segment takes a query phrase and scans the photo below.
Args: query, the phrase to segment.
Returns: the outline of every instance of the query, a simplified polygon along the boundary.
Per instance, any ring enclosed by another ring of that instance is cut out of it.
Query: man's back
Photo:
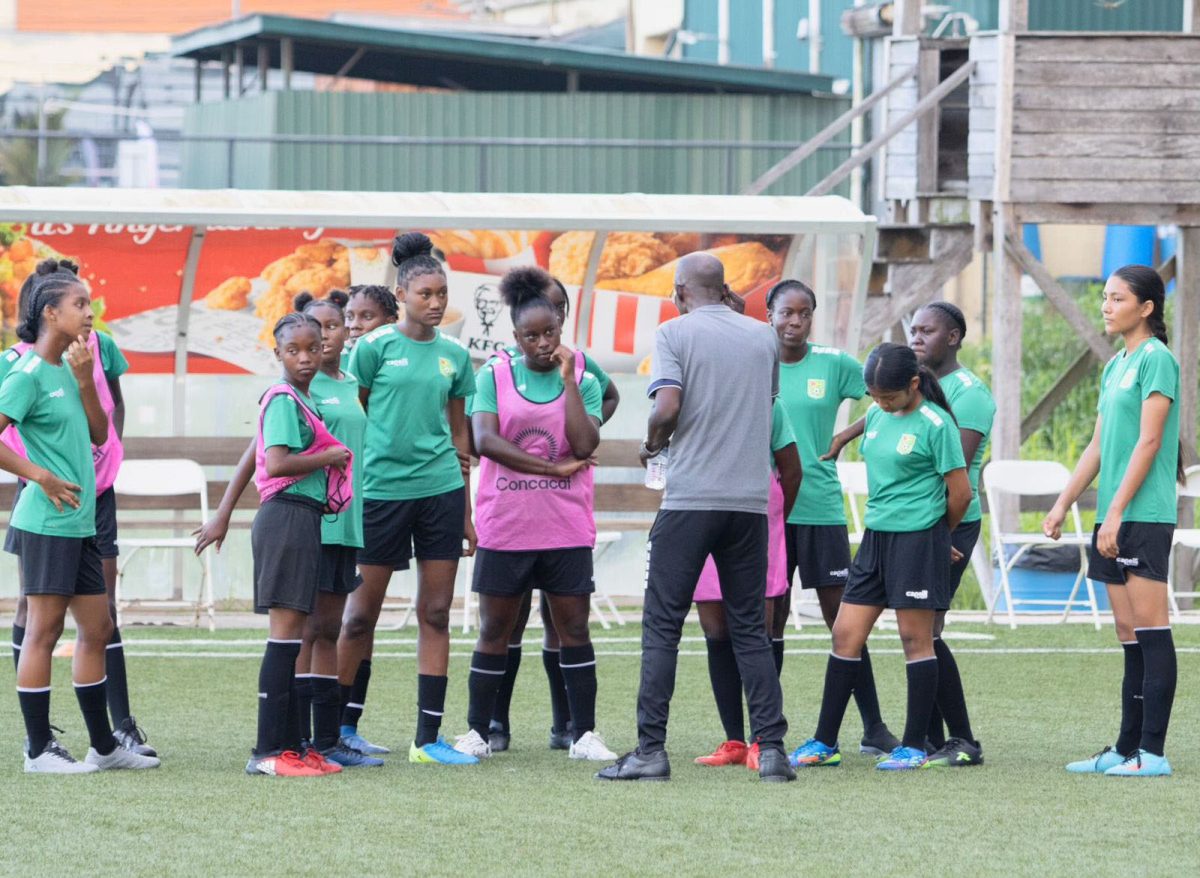
[[[665,385],[681,387],[681,409],[670,447],[667,486],[662,508],[669,510],[729,510],[766,514],[769,489],[771,412],[778,385],[778,357],[774,332],[768,325],[736,313],[724,305],[706,305],[658,328],[650,393]]]

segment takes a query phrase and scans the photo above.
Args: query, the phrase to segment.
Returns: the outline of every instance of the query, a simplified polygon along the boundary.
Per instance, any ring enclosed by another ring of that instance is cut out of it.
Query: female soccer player
[[[352,465],[351,451],[327,431],[310,396],[310,385],[322,362],[321,324],[311,315],[291,313],[281,318],[274,328],[276,356],[283,366],[283,380],[270,387],[261,399],[256,451],[255,479],[262,503],[252,525],[251,538],[254,562],[255,610],[269,615],[269,635],[259,678],[258,740],[245,772],[281,776],[310,776],[340,772],[342,768],[311,749],[301,757],[299,702],[294,673],[304,633],[317,601],[322,558],[321,521],[323,512],[339,512],[350,499],[351,484],[346,472]],[[222,508],[236,486],[231,483],[222,502]]]
[[[958,363],[958,354],[967,330],[965,316],[954,304],[938,301],[924,307],[914,316],[910,329],[910,345],[921,364],[934,372],[957,420],[972,493],[971,502],[962,521],[951,533],[951,542],[959,557],[950,567],[950,592],[953,597],[969,564],[981,531],[982,515],[978,492],[980,472],[996,409],[990,390],[978,376]],[[955,658],[941,636],[945,621],[945,611],[938,611],[934,626],[934,646],[938,661],[938,691],[928,737],[934,749],[927,761],[929,767],[964,767],[983,764],[982,748],[972,733],[961,680]],[[943,730],[943,718],[949,730],[949,740]]]
[[[783,633],[790,603],[790,591],[798,571],[800,588],[814,588],[826,627],[832,629],[849,574],[851,555],[842,490],[834,460],[820,456],[831,442],[839,408],[844,400],[862,398],[867,392],[859,363],[850,355],[837,349],[809,343],[817,295],[799,280],[783,280],[768,293],[768,307],[771,321],[777,333],[780,353],[780,399],[789,417],[805,475],[787,523],[788,592],[776,601],[773,636],[779,650],[777,661],[782,664]],[[853,694],[864,726],[859,752],[877,756],[889,754],[899,743],[882,719],[870,656],[864,644]]]
[[[157,768],[160,760],[118,746],[106,710],[105,652],[113,632],[96,535],[96,473],[91,446],[104,446],[109,436],[109,423],[95,385],[93,357],[86,340],[93,323],[90,295],[72,263],[47,260],[38,265],[25,293],[18,336],[32,347],[13,364],[0,389],[0,431],[15,423],[29,458],[23,458],[6,446],[0,448],[0,466],[29,483],[14,511],[9,527],[17,531],[23,590],[28,602],[26,629],[17,671],[17,688],[27,733],[25,771],[47,773],[80,773],[110,769]],[[49,719],[51,656],[70,608],[78,629],[73,669],[74,686],[92,745],[83,764],[78,762],[52,737]]]
[[[864,380],[875,403],[868,411],[861,451],[867,466],[869,489],[863,543],[854,559],[833,630],[833,646],[826,670],[825,689],[815,736],[793,751],[792,762],[799,767],[841,764],[838,736],[844,712],[858,679],[861,650],[884,607],[894,609],[907,663],[908,712],[902,744],[877,763],[879,770],[919,769],[926,761],[926,736],[937,689],[938,661],[932,644],[935,613],[950,606],[949,561],[957,558],[949,537],[970,504],[971,491],[957,428],[935,374],[919,364],[913,351],[906,346],[884,343],[871,352],[864,367]]]
[[[549,745],[552,750],[569,750],[572,740],[569,703],[559,660],[561,645],[547,599],[542,596],[540,610],[544,626],[542,658],[550,689],[552,717]],[[509,712],[513,690],[522,658],[522,640],[531,610],[532,589],[524,595],[520,614],[511,636],[505,673],[496,700],[496,706],[490,727],[489,744],[494,753],[508,750],[511,740]],[[609,375],[592,359],[577,349],[576,358],[582,361],[584,371],[596,378],[602,392],[601,427],[611,419],[619,403],[619,394]],[[558,314],[560,326],[565,326],[570,307],[569,298],[563,284],[552,276],[539,273],[537,282],[544,284],[543,293]],[[503,358],[519,358],[523,354],[518,346],[510,346],[496,356]],[[470,402],[467,415],[474,415]]]
[[[360,384],[360,398],[369,415],[364,456],[364,547],[357,560],[363,581],[347,611],[338,661],[345,674],[368,656],[373,633],[392,572],[415,554],[418,564],[418,722],[408,759],[415,763],[470,764],[478,761],[446,744],[438,735],[444,710],[449,652],[449,615],[459,558],[474,552],[475,535],[459,457],[470,453],[464,401],[475,390],[469,355],[457,341],[438,331],[448,302],[448,286],[444,268],[433,256],[429,237],[415,232],[396,237],[391,258],[398,268],[397,294],[405,309],[403,322],[379,327],[356,341],[349,368]]]
[[[544,292],[551,278],[537,268],[519,268],[506,273],[499,288],[510,309],[515,336],[523,357],[495,359],[479,372],[473,418],[475,440],[481,456],[481,475],[477,501],[480,545],[472,587],[480,596],[480,632],[469,676],[469,732],[458,739],[456,748],[475,757],[491,756],[488,739],[497,690],[504,675],[512,629],[520,613],[524,594],[536,585],[547,596],[562,644],[559,656],[573,722],[569,758],[606,761],[616,758],[595,732],[596,662],[588,628],[593,581],[592,560],[595,538],[591,457],[599,443],[601,394],[597,380],[585,372],[574,351],[561,343],[561,321]]]
[[[1102,312],[1107,333],[1122,336],[1126,349],[1112,358],[1102,372],[1096,429],[1069,482],[1042,524],[1045,534],[1057,540],[1070,506],[1099,473],[1096,527],[1093,534],[1087,574],[1093,581],[1105,582],[1125,660],[1121,724],[1117,742],[1089,758],[1068,764],[1067,771],[1115,776],[1166,776],[1172,772],[1163,750],[1176,687],[1176,657],[1168,612],[1168,568],[1177,508],[1174,480],[1183,478],[1179,440],[1179,364],[1169,349],[1164,317],[1164,285],[1158,274],[1148,266],[1130,265],[1116,270],[1105,285]]]
[[[701,573],[694,596],[706,644],[710,682],[726,739],[713,754],[696,758],[696,764],[715,766],[744,765],[754,771],[759,771],[757,743],[747,747],[742,702],[742,679],[737,667],[722,600],[719,577],[711,555]],[[769,550],[766,589],[766,616],[768,630],[773,630],[772,613],[780,609],[776,599],[787,592],[787,556],[785,544],[785,520],[795,501],[801,482],[801,465],[790,423],[780,400],[776,399],[773,414],[771,448],[774,464],[768,508]],[[776,649],[776,670],[782,669],[782,649]]]

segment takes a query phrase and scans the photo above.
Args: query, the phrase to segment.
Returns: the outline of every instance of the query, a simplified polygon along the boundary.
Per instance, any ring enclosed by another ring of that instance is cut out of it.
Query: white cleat
[[[617,754],[609,750],[602,738],[592,730],[583,734],[581,738],[570,746],[569,753],[569,758],[573,759],[593,761],[612,761],[617,759]]]
[[[489,758],[492,754],[491,748],[487,740],[474,730],[470,730],[467,734],[457,737],[453,748],[458,752],[481,759]]]
[[[100,755],[94,748],[90,748],[84,762],[98,770],[135,770],[157,768],[160,764],[160,760],[155,757],[140,755],[117,745],[113,751],[106,755]]]
[[[52,739],[37,757],[32,757],[26,752],[24,763],[24,771],[28,773],[61,774],[76,774],[91,773],[98,770],[97,766],[84,762],[77,761],[56,740]]]

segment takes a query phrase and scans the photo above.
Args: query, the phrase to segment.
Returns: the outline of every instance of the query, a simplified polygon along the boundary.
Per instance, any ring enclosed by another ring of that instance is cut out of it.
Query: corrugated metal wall
[[[1183,0],[1128,0],[1122,3],[1108,2],[1101,3],[1096,0],[1031,0],[1029,8],[1029,25],[1031,30],[1068,31],[1182,31]]]
[[[238,188],[572,192],[724,193],[738,190],[795,146],[817,132],[849,107],[846,98],[798,96],[479,93],[449,94],[373,94],[281,92],[246,99],[195,106],[189,109],[184,131],[191,134],[268,133],[362,136],[367,135],[772,141],[789,145],[772,151],[665,148],[419,146],[242,145],[235,148],[232,181]],[[185,153],[184,185],[202,188],[225,187],[230,180],[224,145],[192,145]],[[846,150],[822,151],[770,190],[774,194],[802,194],[846,158]]]

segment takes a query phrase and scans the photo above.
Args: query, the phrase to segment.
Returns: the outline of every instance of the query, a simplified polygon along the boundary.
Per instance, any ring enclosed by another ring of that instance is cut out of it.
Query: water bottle
[[[664,447],[660,452],[646,461],[645,486],[653,490],[663,491],[666,485],[668,449]]]

